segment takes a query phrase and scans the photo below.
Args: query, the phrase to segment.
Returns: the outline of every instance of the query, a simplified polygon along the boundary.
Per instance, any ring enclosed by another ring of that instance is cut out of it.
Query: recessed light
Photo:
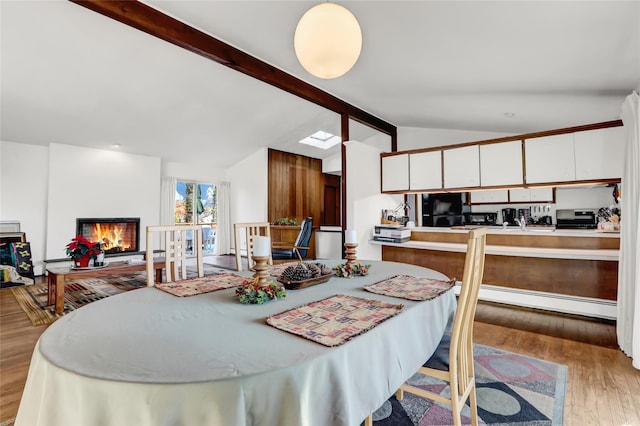
[[[515,115],[515,113],[511,112],[505,112],[504,115],[505,117],[510,118],[514,117]]]
[[[112,147],[117,149],[121,147],[121,145],[119,144],[112,144]]]

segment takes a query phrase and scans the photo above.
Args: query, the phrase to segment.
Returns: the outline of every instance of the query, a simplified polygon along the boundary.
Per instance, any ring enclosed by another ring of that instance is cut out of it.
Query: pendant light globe
[[[295,32],[294,41],[295,52],[300,64],[311,74],[322,79],[330,79],[342,76],[354,66],[358,59],[362,46],[362,34],[358,21],[350,11],[342,6],[332,3],[322,3],[308,10],[299,21]]]

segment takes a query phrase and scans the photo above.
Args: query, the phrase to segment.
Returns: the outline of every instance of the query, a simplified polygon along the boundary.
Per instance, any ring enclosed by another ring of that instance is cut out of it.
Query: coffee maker
[[[514,208],[506,208],[502,209],[502,216],[503,224],[506,223],[509,225],[517,225],[517,220],[516,209]]]

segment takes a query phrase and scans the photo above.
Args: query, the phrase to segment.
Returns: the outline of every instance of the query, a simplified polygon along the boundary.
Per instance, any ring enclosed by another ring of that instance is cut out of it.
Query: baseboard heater
[[[519,289],[482,284],[479,294],[479,300],[494,302],[564,313],[580,315],[599,318],[611,319],[615,320],[617,317],[617,302],[608,300],[575,296]],[[456,293],[459,294],[461,282],[456,282]]]

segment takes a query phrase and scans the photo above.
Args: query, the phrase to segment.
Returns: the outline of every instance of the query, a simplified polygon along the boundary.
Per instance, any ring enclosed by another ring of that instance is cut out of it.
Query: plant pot
[[[85,268],[89,266],[89,263],[91,259],[91,254],[87,254],[80,257],[78,257],[74,258],[75,266],[77,267],[81,267]]]

